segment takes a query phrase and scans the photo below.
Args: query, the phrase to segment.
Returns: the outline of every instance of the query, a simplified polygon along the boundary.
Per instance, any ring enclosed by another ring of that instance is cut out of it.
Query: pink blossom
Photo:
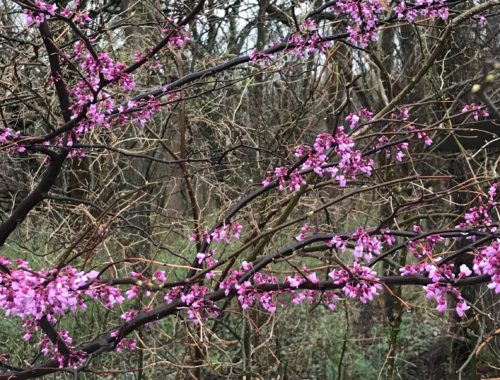
[[[447,303],[446,299],[444,295],[443,295],[439,297],[437,301],[437,311],[441,312],[445,312],[447,309]]]
[[[228,296],[231,291],[231,289],[237,285],[238,285],[238,278],[240,277],[241,273],[241,272],[230,269],[227,276],[220,283],[220,288],[225,290],[224,291],[226,296]]]
[[[320,282],[320,281],[317,277],[316,273],[314,272],[312,273],[311,273],[306,276],[307,280],[314,284],[319,284]]]
[[[252,264],[246,261],[243,261],[241,265],[242,269],[245,271],[251,270],[253,266],[252,265]]]
[[[462,299],[457,303],[456,307],[456,311],[458,315],[458,316],[462,317],[465,313],[466,310],[470,309],[470,306]]]
[[[462,264],[459,269],[460,269],[460,277],[467,277],[471,275],[472,273],[472,271],[466,266],[468,265]]]
[[[339,297],[334,292],[330,291],[327,291],[322,294],[322,300],[327,306],[329,310],[333,312],[336,308],[336,301]]]
[[[288,276],[286,279],[286,280],[292,288],[298,288],[304,281],[303,279],[297,276]]]
[[[35,0],[35,5],[42,11],[44,11],[48,13],[52,16],[54,16],[56,8],[57,8],[55,4],[52,4],[46,3],[40,0]]]
[[[391,234],[389,229],[382,229],[381,232],[384,239],[385,244],[389,245],[387,246],[392,246],[395,242],[396,240],[394,236],[392,235]]]
[[[131,310],[126,312],[121,315],[121,319],[122,319],[127,322],[131,320],[137,315],[137,311],[135,310]]]
[[[372,112],[365,108],[362,108],[350,114],[344,119],[349,122],[350,122],[350,128],[353,129],[356,127],[358,122],[363,118],[367,121],[371,120],[373,116]]]
[[[495,183],[489,188],[488,193],[490,199],[493,200],[495,199],[497,195],[497,191],[498,183]]]
[[[488,285],[488,288],[494,289],[495,293],[500,293],[500,239],[498,239],[491,244],[491,245],[484,247],[477,252],[476,256],[473,262],[473,269],[475,273],[479,275],[484,274],[491,276],[491,281]]]
[[[172,18],[168,18],[167,22],[167,26],[162,29],[162,32],[170,36],[168,42],[169,46],[174,47],[181,49],[185,46],[186,42],[189,41],[189,35],[183,30],[178,27],[175,22]]]
[[[465,113],[472,112],[474,121],[478,121],[480,117],[485,118],[489,117],[489,113],[485,110],[485,108],[474,103],[469,103],[471,104],[466,104],[462,109],[462,113]]]
[[[253,50],[250,54],[250,59],[252,63],[256,63],[257,64],[261,67],[265,67],[271,59],[271,55],[255,50]]]
[[[277,307],[272,295],[268,292],[263,292],[263,293],[259,295],[259,301],[260,301],[263,308],[270,313],[273,314],[276,312]]]
[[[352,238],[356,240],[356,245],[354,251],[354,258],[356,262],[363,258],[367,261],[370,261],[375,254],[377,256],[381,254],[382,245],[381,241],[375,236],[370,236],[364,229],[360,228],[353,233]]]
[[[64,8],[61,12],[60,11],[61,16],[68,18],[70,18],[72,16],[73,12],[69,7]]]
[[[165,272],[166,271],[161,270],[157,270],[154,272],[153,279],[161,283],[163,283],[167,281],[167,276]]]
[[[354,180],[358,174],[371,175],[373,168],[373,159],[364,157],[361,151],[353,149],[355,144],[352,138],[345,133],[343,127],[339,125],[335,137],[327,133],[318,134],[311,150],[303,146],[296,149],[295,156],[302,157],[307,154],[306,159],[301,167],[302,171],[311,170],[321,178],[327,172],[339,182],[339,187],[345,187],[349,178]],[[290,173],[286,167],[277,167],[261,182],[265,186],[270,185],[272,180],[270,175],[274,175],[278,183],[278,190],[282,191],[285,189],[287,180],[290,181],[288,186],[290,191],[299,191],[306,183],[299,171],[295,169]],[[329,159],[328,154],[339,161],[336,165],[327,165]],[[360,110],[358,113],[364,117],[371,117],[371,113],[366,110]]]
[[[129,300],[134,298],[138,295],[139,291],[139,287],[137,286],[133,286],[128,290],[126,292],[126,296]]]
[[[233,237],[238,240],[239,240],[241,235],[241,232],[243,228],[242,224],[238,222],[234,222],[232,223],[232,227]]]
[[[196,255],[198,262],[198,264],[202,264],[204,262],[206,255],[205,253],[199,253]]]
[[[133,351],[135,350],[137,346],[137,342],[135,338],[123,338],[118,344],[116,347],[116,351],[119,352],[121,352],[123,350]]]
[[[55,315],[64,315],[68,312],[75,313],[80,310],[86,310],[84,299],[87,296],[94,299],[101,299],[110,307],[120,302],[121,293],[115,288],[102,284],[92,284],[94,273],[89,276],[83,272],[79,272],[71,267],[66,267],[59,270],[43,271],[33,271],[25,260],[17,260],[17,268],[10,268],[10,272],[0,274],[0,307],[8,315],[17,316],[26,320],[30,318],[37,320],[44,316],[50,319]],[[47,280],[49,274],[55,278]],[[9,260],[2,260],[7,266]]]
[[[248,281],[243,282],[243,283],[235,285],[235,289],[237,290],[238,297],[237,297],[240,304],[243,310],[245,310],[254,303],[255,297],[255,291],[252,285],[249,281]]]
[[[304,241],[306,238],[306,233],[310,231],[311,230],[311,226],[307,224],[304,225],[304,226],[300,228],[300,234],[294,238],[298,241]]]
[[[362,266],[355,262],[353,265],[348,267],[349,271],[345,269],[336,269],[330,272],[329,276],[332,280],[334,284],[343,285],[343,290],[345,295],[352,298],[358,298],[363,303],[373,300],[373,297],[381,290],[382,286],[376,272],[372,271],[370,268]],[[351,277],[351,273],[355,276],[356,277]]]

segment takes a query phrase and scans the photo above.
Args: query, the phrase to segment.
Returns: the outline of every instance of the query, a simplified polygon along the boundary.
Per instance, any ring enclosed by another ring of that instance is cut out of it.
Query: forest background
[[[54,378],[193,379],[245,378],[250,379],[472,379],[500,377],[499,303],[500,279],[499,195],[500,133],[498,110],[500,1],[386,0],[305,1],[285,0],[44,1],[0,0],[0,270],[0,379]]]

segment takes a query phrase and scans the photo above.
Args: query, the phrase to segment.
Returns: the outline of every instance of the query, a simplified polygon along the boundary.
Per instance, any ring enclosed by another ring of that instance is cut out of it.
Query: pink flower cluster
[[[213,249],[208,249],[205,253],[199,252],[201,253],[197,253],[197,260],[199,265],[201,265],[202,264],[204,268],[211,268],[216,266],[218,262],[218,260],[213,257],[213,256],[215,252]],[[208,271],[205,275],[206,280],[211,280],[215,275],[215,271]]]
[[[211,301],[206,299],[205,296],[209,291],[208,287],[200,286],[195,284],[190,287],[189,291],[181,295],[180,299],[188,306],[187,313],[189,318],[196,324],[202,323],[200,321],[205,321],[209,318],[216,318],[220,316],[220,312],[216,305]]]
[[[28,9],[24,9],[25,25],[26,27],[30,27],[34,25],[38,27],[44,22],[47,16],[56,16],[57,5],[49,3],[39,0],[35,0],[34,6],[38,9],[34,10]],[[73,4],[67,6],[60,11],[60,16],[68,19],[73,18],[81,27],[85,27],[91,20],[86,10],[77,10],[80,6],[80,0],[75,1],[71,2],[68,2]]]
[[[135,122],[142,127],[160,110],[160,102],[153,97],[139,101],[130,100],[127,104],[117,107],[118,115],[114,115],[115,102],[109,93],[101,91],[105,86],[114,85],[118,86],[121,93],[132,91],[135,87],[135,82],[131,74],[124,72],[125,65],[121,62],[115,62],[106,52],[98,52],[96,58],[86,47],[83,41],[77,41],[73,48],[74,59],[79,65],[84,77],[73,85],[68,86],[72,101],[71,109],[73,118],[85,110],[85,117],[74,130],[74,138],[78,140],[95,128],[103,128],[120,127],[128,122]],[[66,146],[72,147],[77,141],[72,138],[67,141]],[[80,154],[75,148],[70,156]],[[58,139],[55,144],[62,145],[62,140]],[[67,55],[62,53],[63,59],[69,59]]]
[[[432,139],[427,135],[425,131],[417,129],[412,123],[406,126],[408,130],[413,133],[415,138],[422,140],[424,140],[424,143],[429,146],[433,143]],[[400,109],[398,113],[391,113],[391,119],[395,121],[399,120],[403,121],[407,121],[409,118],[409,108],[405,106]],[[403,149],[407,150],[408,146]]]
[[[392,154],[393,149],[395,153],[395,159],[401,163],[409,147],[409,142],[402,142],[397,144],[394,144],[390,147],[385,147],[383,150],[387,158],[390,158]],[[426,132],[420,129],[418,129],[412,124],[408,124],[405,128],[412,133],[414,138],[424,141],[425,145],[431,146],[433,142],[432,139],[428,136]],[[401,121],[407,121],[409,118],[409,107],[402,107],[399,111],[392,113],[391,118],[394,122]],[[379,144],[376,145],[379,149],[390,142],[389,138],[385,135],[381,135],[378,139]],[[398,132],[401,130],[392,125],[392,130]]]
[[[366,303],[368,301],[372,301],[374,296],[376,296],[382,288],[382,286],[376,272],[367,267],[362,266],[358,262],[344,269],[336,269],[330,272],[329,275],[334,284],[343,285],[343,291],[346,296],[352,298],[358,298],[362,303]]]
[[[405,19],[409,22],[413,22],[417,18],[419,14],[425,17],[440,18],[443,20],[447,19],[449,15],[449,10],[446,4],[446,0],[416,0],[415,3],[409,5],[409,3],[405,0],[399,0],[399,4],[393,9],[399,20]]]
[[[413,271],[428,272],[428,277],[434,282],[424,287],[427,299],[435,300],[437,304],[436,310],[440,312],[445,312],[447,309],[447,303],[446,294],[450,293],[455,296],[457,300],[456,311],[461,318],[470,307],[463,298],[459,290],[449,283],[445,285],[440,283],[442,281],[448,282],[470,276],[473,272],[464,264],[461,265],[459,274],[457,275],[453,272],[454,264],[448,264],[440,266],[436,265],[434,261],[431,261],[431,264],[422,264],[419,266],[414,264]],[[402,270],[402,275],[407,275],[408,270]]]
[[[105,52],[99,52],[96,59],[86,47],[83,41],[78,41],[74,44],[73,51],[75,60],[79,63],[81,70],[84,74],[84,78],[69,88],[73,100],[71,109],[74,118],[81,112],[85,110],[86,118],[80,122],[75,130],[77,138],[97,127],[103,128],[120,127],[128,122],[134,122],[143,127],[160,110],[161,104],[154,96],[138,101],[130,100],[124,105],[117,106],[118,114],[113,116],[115,103],[110,95],[101,91],[104,86],[117,85],[121,93],[133,91],[136,84],[131,74],[124,72],[125,65],[121,62],[115,61]],[[176,93],[168,93],[169,101],[176,97]]]
[[[22,138],[20,131],[14,131],[10,128],[7,127],[0,130],[0,146],[7,146],[6,150],[9,152],[15,152],[22,153],[26,151],[26,149],[22,143],[16,142]]]
[[[137,347],[137,342],[135,338],[122,338],[118,344],[116,346],[116,350],[117,352],[121,352],[123,350],[134,351]],[[111,337],[117,337],[119,334],[119,332],[120,331],[116,330],[111,333]]]
[[[382,243],[377,236],[370,236],[363,228],[359,228],[351,237],[356,240],[356,243],[354,251],[354,261],[359,262],[361,258],[368,262],[373,258],[373,255],[380,255],[382,247]]]
[[[427,258],[431,257],[435,250],[436,246],[440,243],[444,241],[444,238],[438,234],[433,234],[425,237],[421,239],[415,240],[410,239],[407,244],[408,250],[413,255],[418,259]],[[413,228],[413,232],[418,233],[418,234],[422,233],[420,226],[414,224]]]
[[[422,259],[424,261],[407,265],[400,269],[401,275],[406,276],[426,274],[431,279],[433,283],[424,287],[428,299],[437,301],[437,311],[444,312],[448,308],[447,297],[448,292],[457,299],[456,311],[459,316],[463,316],[466,310],[470,308],[461,295],[460,291],[453,286],[454,281],[473,275],[468,265],[463,264],[459,267],[458,274],[454,269],[454,264],[450,263],[442,265],[433,256],[436,250],[436,245],[445,239],[439,234],[433,234],[416,240],[410,240],[407,245],[410,252],[418,259]],[[488,275],[492,278],[488,288],[494,289],[496,293],[500,293],[500,240],[496,239],[491,245],[482,248],[475,252],[473,263],[473,270],[478,275]],[[493,223],[493,219],[489,214],[490,210],[497,205],[496,197],[498,184],[494,183],[488,190],[489,199],[485,202],[481,196],[479,200],[479,206],[471,208],[465,215],[465,221],[456,227],[463,229],[482,229],[486,226],[486,230],[494,232],[498,229],[494,226],[489,226]],[[420,227],[414,225],[413,232],[422,233]],[[468,236],[467,239],[474,239],[474,236]]]
[[[353,253],[354,255],[354,262],[359,262],[363,259],[368,262],[373,258],[373,255],[378,256],[381,252],[383,244],[382,240],[376,236],[371,236],[364,228],[358,228],[351,236],[350,238],[344,238],[340,236],[335,236],[325,244],[330,247],[334,247],[342,253],[346,252],[348,242],[351,240],[355,241]],[[383,234],[386,244],[390,245],[394,242],[394,238],[388,233]]]
[[[46,15],[54,16],[57,6],[54,4],[47,3],[40,0],[35,0],[35,6],[39,11],[26,10],[24,11],[25,19],[25,23],[26,27],[31,27],[34,23],[38,28],[45,20]]]
[[[494,289],[495,293],[500,293],[500,239],[498,239],[489,246],[483,248],[477,252],[473,262],[473,269],[476,274],[486,274],[491,276],[491,282],[487,288]]]
[[[440,312],[445,312],[448,307],[447,299],[446,295],[450,293],[456,297],[457,301],[456,307],[455,309],[458,316],[462,317],[465,313],[466,310],[470,309],[470,307],[462,297],[460,292],[456,288],[451,285],[442,285],[436,282],[437,283],[430,284],[424,287],[426,294],[426,298],[430,300],[435,300],[437,304],[436,310]]]
[[[250,54],[250,59],[252,63],[257,64],[262,68],[266,66],[271,59],[273,57],[269,54],[266,54],[266,53],[255,50],[253,50]]]
[[[481,118],[485,118],[489,117],[489,113],[486,110],[484,106],[481,106],[474,103],[469,103],[471,104],[466,104],[462,109],[462,113],[468,113],[472,112],[474,121],[478,121]]]
[[[423,273],[427,273],[427,277],[437,284],[440,281],[449,281],[470,276],[473,272],[464,264],[462,264],[459,269],[459,273],[455,276],[454,269],[454,264],[439,265],[439,260],[431,258],[427,261],[417,263],[409,264],[400,269],[401,274],[404,276],[418,275]]]
[[[278,305],[276,295],[283,293],[279,291],[266,291],[259,293],[256,288],[256,286],[268,284],[277,284],[278,280],[275,276],[261,273],[256,273],[253,279],[253,282],[247,281],[240,283],[236,279],[244,273],[240,271],[234,271],[231,275],[232,278],[224,284],[225,293],[228,295],[231,287],[235,288],[237,292],[239,301],[242,309],[245,310],[257,300],[259,301],[263,309],[272,314],[275,313]],[[250,269],[247,265],[247,270]]]
[[[189,40],[190,39],[188,33],[187,33],[176,25],[175,21],[171,18],[167,18],[167,26],[162,29],[162,32],[170,36],[169,37],[168,45],[174,47],[182,49]]]
[[[334,247],[342,254],[346,252],[347,246],[348,241],[345,239],[337,235],[338,236],[334,236],[331,240],[326,243],[327,246],[331,248]]]
[[[86,296],[94,300],[102,300],[108,308],[124,302],[120,291],[113,287],[98,283],[93,283],[99,273],[94,271],[87,273],[79,271],[69,266],[60,270],[54,269],[49,271],[43,270],[35,271],[30,268],[27,262],[21,259],[17,260],[17,267],[11,267],[11,261],[0,256],[0,264],[10,269],[8,273],[0,273],[0,307],[7,316],[15,316],[25,319],[32,318],[37,321],[44,316],[54,317],[58,315],[62,316],[69,312],[75,313],[79,310],[85,310],[86,306],[84,300]]]
[[[336,136],[327,133],[323,133],[318,135],[312,147],[303,145],[299,146],[295,151],[295,156],[299,158],[306,157],[305,161],[301,166],[302,171],[312,169],[313,172],[320,177],[327,173],[337,180],[342,188],[347,185],[347,178],[356,179],[357,174],[363,174],[370,176],[373,169],[373,160],[363,156],[361,151],[354,149],[355,144],[353,139],[346,134],[342,126],[338,126]],[[306,182],[298,170],[294,168],[291,172],[286,167],[277,167],[269,173],[262,182],[263,187],[269,185],[272,181],[272,175],[278,180],[278,189],[281,191],[285,189],[287,180],[289,180],[288,186],[289,190],[298,192]],[[338,162],[334,164],[329,162],[331,156],[338,158]]]
[[[186,307],[188,316],[194,324],[198,324],[210,318],[216,318],[220,316],[220,312],[214,302],[209,300],[205,296],[210,291],[208,287],[195,284],[190,286],[186,291],[183,286],[172,287],[167,293],[164,298],[168,304],[178,300],[182,301]]]
[[[404,142],[400,143],[392,146],[395,152],[395,159],[400,162],[402,162],[402,161],[405,156],[405,152],[408,151],[409,145],[408,143]],[[378,138],[379,143],[377,146],[377,148],[389,143],[389,139],[387,136],[383,135]],[[391,149],[387,148],[384,149],[384,150],[386,158],[389,159],[391,156]]]
[[[300,228],[300,234],[294,238],[298,241],[304,241],[306,238],[307,232],[311,231],[312,227],[308,224],[306,224]]]
[[[416,263],[407,265],[399,270],[403,276],[418,275],[424,273],[434,282],[424,287],[426,294],[426,298],[437,302],[436,310],[440,312],[445,312],[448,306],[446,294],[450,293],[455,296],[457,300],[456,311],[459,316],[463,316],[466,310],[470,308],[461,295],[460,291],[453,286],[452,281],[470,276],[472,272],[464,263],[459,267],[460,272],[456,275],[453,270],[454,264],[439,265],[436,260],[430,259],[429,262]],[[443,285],[443,282],[448,283]]]
[[[288,43],[293,46],[292,50],[294,55],[299,58],[304,56],[305,53],[312,55],[318,52],[324,53],[328,48],[332,46],[332,41],[323,41],[318,32],[318,26],[312,19],[307,19],[298,27],[300,28],[298,32],[291,35],[288,40]]]
[[[59,365],[59,368],[67,367],[67,366],[75,368],[87,358],[86,352],[76,349],[71,346],[73,340],[66,329],[62,329],[57,332],[59,337],[65,344],[69,350],[69,354],[63,355],[65,354],[60,353],[57,345],[53,344],[51,340],[46,335],[37,343],[41,350],[40,350],[43,355],[57,361]]]
[[[96,57],[87,49],[83,41],[76,41],[73,47],[74,58],[79,64],[84,74],[84,78],[78,85],[89,87],[87,90],[92,95],[104,85],[104,80],[110,82],[119,82],[121,90],[128,92],[134,89],[135,83],[131,75],[123,72],[125,64],[119,61],[115,62],[106,52],[99,52]],[[88,98],[83,100],[85,102],[93,100],[93,98]],[[77,99],[81,101],[82,99]]]
[[[352,113],[350,113],[346,116],[345,120],[350,123],[350,128],[352,129],[356,128],[359,122],[364,119],[364,121],[368,122],[372,120],[373,116],[372,112],[365,108],[362,108]]]
[[[383,0],[340,0],[330,7],[336,16],[346,16],[348,23],[347,30],[350,42],[363,48],[367,47],[369,42],[374,42],[378,41],[379,19],[390,14],[388,2]],[[318,26],[313,19],[305,19],[299,26],[299,30],[291,34],[288,40],[295,57],[303,57],[306,53],[311,55],[317,52],[324,52],[332,45],[331,41],[324,41],[318,31]],[[405,0],[398,0],[394,10],[398,19],[404,19],[411,23],[420,15],[426,17],[447,19],[449,15],[449,10],[445,0],[417,0],[414,4],[410,4]],[[254,50],[250,55],[251,62],[264,66],[270,58],[268,54]]]
[[[243,310],[248,309],[254,302],[256,296],[256,292],[251,282],[249,281],[244,281],[243,283],[234,285],[237,292],[237,298]]]
[[[329,174],[338,181],[341,187],[345,187],[347,183],[347,177],[355,181],[357,174],[363,174],[370,176],[373,169],[373,161],[371,158],[363,157],[361,150],[354,150],[355,143],[353,139],[346,134],[343,127],[339,125],[335,136],[326,133],[318,135],[312,149],[308,149],[307,154],[307,159],[302,165],[302,170],[311,169],[321,177],[325,172]],[[334,165],[325,167],[331,148],[333,149],[334,157],[338,158],[338,162]],[[301,151],[296,152],[296,156],[301,157]]]
[[[263,309],[271,313],[275,313],[278,306],[283,306],[284,302],[279,300],[280,296],[289,295],[294,304],[299,304],[306,299],[312,304],[319,298],[332,312],[335,308],[334,301],[339,297],[332,291],[303,290],[297,289],[301,284],[308,283],[318,285],[320,282],[315,272],[310,272],[307,268],[303,268],[302,276],[295,275],[287,277],[285,281],[290,286],[281,290],[264,290],[266,285],[276,285],[280,282],[275,275],[258,272],[254,274],[252,280],[241,281],[239,278],[252,269],[252,264],[243,261],[241,270],[230,270],[225,278],[220,283],[220,288],[224,290],[225,295],[229,296],[232,291],[236,291],[237,298],[243,310],[247,309],[256,302],[259,302]]]
[[[80,0],[76,0],[78,1],[75,1],[73,7],[67,7],[62,10],[60,14],[64,17],[69,18],[73,18],[80,27],[84,28],[88,26],[92,20],[89,16],[88,12],[85,10],[78,10]]]
[[[298,192],[302,186],[306,184],[306,182],[298,170],[294,168],[289,174],[289,170],[285,167],[277,167],[272,171],[268,172],[268,176],[262,181],[262,186],[268,186],[272,181],[270,175],[274,174],[278,181],[278,189],[281,191],[286,188],[286,182],[289,178],[290,181],[288,185],[289,190]]]
[[[277,296],[282,293],[279,291],[265,291],[256,294],[258,300],[261,304],[264,310],[268,311],[270,313],[275,313],[277,309],[278,304],[277,300]],[[276,276],[269,274],[258,272],[253,277],[254,286],[260,286],[268,284],[278,284],[278,280]]]
[[[343,0],[335,2],[332,8],[333,12],[337,15],[346,15],[349,23],[347,30],[351,42],[363,48],[367,47],[368,43],[377,41],[379,28],[378,23],[380,16],[388,14],[388,2],[380,0],[365,1],[363,0]],[[399,19],[405,19],[409,22],[413,22],[419,15],[435,18],[438,17],[444,20],[448,18],[448,9],[445,0],[418,0],[413,4],[410,5],[406,0],[398,0],[394,11]]]
[[[347,28],[349,34],[349,38],[351,42],[361,47],[366,47],[369,41],[376,41],[377,39],[378,28],[377,27],[378,15],[384,13],[385,9],[380,0],[371,1],[353,0],[343,0],[336,2],[332,9],[336,15],[344,15],[348,17],[350,24]]]
[[[228,273],[224,279],[219,282],[219,287],[224,290],[226,297],[230,294],[232,288],[235,288],[239,283],[238,279],[243,275],[243,271],[230,269]]]
[[[34,333],[40,330],[39,323],[42,318],[46,318],[51,323],[55,323],[59,317],[69,313],[75,313],[86,309],[85,299],[89,298],[95,301],[101,300],[108,307],[112,307],[123,302],[124,298],[119,290],[111,286],[93,281],[97,278],[98,272],[93,271],[86,273],[68,266],[61,269],[43,270],[32,270],[26,261],[20,259],[16,261],[16,265],[4,257],[0,257],[0,264],[7,270],[0,273],[0,307],[4,312],[6,316],[14,316],[23,319],[25,332],[23,339],[29,341]],[[39,342],[43,354],[59,361],[61,366],[75,366],[84,358],[84,354],[70,348],[70,354],[65,356],[59,353],[57,349],[46,336]],[[69,345],[72,341],[65,329],[59,332],[61,339]]]
[[[396,241],[395,237],[392,235],[390,230],[388,229],[382,229],[381,232],[382,238],[384,239],[384,243],[389,247],[393,245]]]
[[[306,300],[313,303],[319,298],[332,312],[335,308],[335,302],[339,297],[334,291],[302,290],[298,289],[302,284],[307,283],[316,285],[321,283],[316,273],[304,268],[300,276],[296,275],[287,277],[285,281],[289,284],[290,288],[281,290],[265,291],[260,290],[267,285],[279,283],[278,278],[272,275],[259,272],[253,276],[253,281],[248,280],[243,282],[238,281],[244,272],[240,271],[230,270],[226,278],[220,282],[220,288],[225,290],[226,297],[230,295],[232,288],[236,290],[238,300],[244,311],[257,300],[265,310],[271,313],[275,313],[278,306],[284,303],[277,301],[280,295],[289,294],[293,303],[299,304]],[[355,263],[346,269],[334,270],[328,274],[335,285],[341,285],[346,296],[359,299],[363,303],[373,300],[374,296],[378,294],[382,287],[376,273],[367,267],[362,267],[359,263]],[[242,267],[251,270],[251,265],[247,263]]]
[[[194,233],[190,236],[189,240],[195,242],[201,240],[210,243],[214,241],[219,244],[223,242],[227,243],[231,243],[231,238],[239,239],[243,228],[242,224],[236,221],[224,224],[220,227],[215,229],[211,232],[204,230],[198,233]]]
[[[292,292],[290,295],[293,303],[298,305],[304,301],[306,301],[310,304],[317,302],[318,297],[320,301],[327,306],[329,310],[333,312],[336,308],[336,301],[340,298],[335,292],[331,291],[327,291],[321,292],[313,290],[305,290],[300,292],[298,291]]]
[[[373,259],[373,255],[377,256],[381,254],[382,248],[384,243],[390,247],[395,242],[395,238],[390,233],[390,231],[386,230],[381,230],[382,239],[377,236],[371,236],[364,228],[359,228],[348,238],[342,237],[337,235],[325,244],[329,247],[337,249],[340,253],[344,254],[347,249],[347,244],[352,239],[355,243],[353,252],[354,262],[358,263],[363,259],[367,262]]]
[[[425,145],[429,146],[432,145],[433,142],[431,138],[425,132],[421,130],[417,130],[415,126],[413,125],[409,125],[408,128],[411,132],[414,132],[415,137],[424,141]]]
[[[488,198],[486,201],[481,195],[478,200],[478,206],[473,207],[468,210],[464,217],[465,221],[456,226],[456,228],[463,229],[479,228],[479,231],[484,230],[492,232],[497,231],[497,227],[492,224],[494,224],[494,220],[490,213],[498,204],[497,197],[497,191],[498,183],[494,183],[488,190]],[[471,236],[466,238],[473,241],[475,236]]]
[[[148,99],[144,99],[138,102],[132,100],[128,101],[126,106],[119,106],[118,110],[120,113],[118,121],[115,120],[115,125],[119,126],[126,122],[131,121],[135,122],[143,129],[147,123],[156,113],[160,111],[161,106],[159,101],[151,95]],[[130,117],[126,115],[128,113]]]
[[[152,57],[150,58],[149,58],[145,65],[146,67],[152,71],[159,70],[161,70],[163,67],[160,61]],[[133,54],[135,62],[139,62],[142,60],[147,58],[147,56],[140,52],[134,52]]]

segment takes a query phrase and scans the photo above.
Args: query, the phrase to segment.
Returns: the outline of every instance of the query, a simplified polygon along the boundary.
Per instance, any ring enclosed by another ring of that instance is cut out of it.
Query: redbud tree
[[[349,320],[355,320],[353,337],[362,337],[378,317],[388,327],[380,366],[363,376],[394,379],[405,367],[396,360],[403,350],[397,339],[408,315],[422,323],[445,324],[464,344],[449,343],[454,360],[447,375],[470,378],[499,369],[487,359],[498,354],[498,306],[494,295],[500,293],[500,269],[498,123],[498,0],[472,2],[436,0],[254,1],[7,1],[2,2],[0,77],[1,220],[0,239],[1,379],[27,379],[51,374],[87,378],[134,375],[137,379],[183,376],[187,378],[280,377],[360,378],[363,374],[344,362],[349,352]],[[337,334],[339,351],[320,352],[311,333]],[[299,365],[310,350],[314,363],[331,362],[330,370]],[[328,314],[336,324],[318,322]]]

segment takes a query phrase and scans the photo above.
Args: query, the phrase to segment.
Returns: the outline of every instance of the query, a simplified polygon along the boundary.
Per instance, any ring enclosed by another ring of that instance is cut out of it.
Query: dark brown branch
[[[38,185],[24,198],[16,209],[12,213],[8,219],[0,225],[0,246],[2,246],[10,235],[25,218],[28,214],[43,198],[43,194],[49,191],[53,186],[62,169],[64,162],[70,150],[63,148],[59,154],[53,156]],[[53,41],[50,30],[46,21],[41,24],[39,29],[42,36],[43,41],[48,53],[52,78],[59,78],[59,80],[55,80],[55,85],[56,91],[59,101],[61,112],[66,123],[71,122],[70,100],[69,94],[65,83],[62,77],[61,68],[58,54],[58,50]]]

